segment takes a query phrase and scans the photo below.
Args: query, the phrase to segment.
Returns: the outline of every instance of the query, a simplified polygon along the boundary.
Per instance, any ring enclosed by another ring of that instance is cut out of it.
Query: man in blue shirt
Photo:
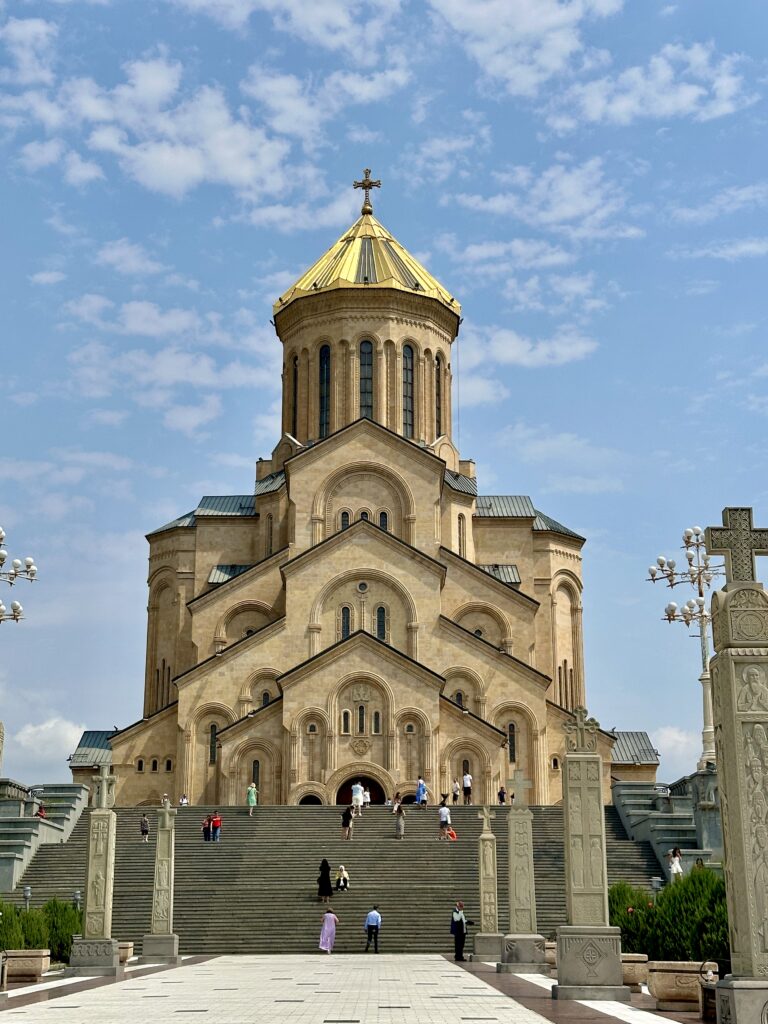
[[[372,941],[374,946],[374,952],[378,955],[378,935],[382,919],[378,909],[378,905],[374,905],[372,909],[368,914],[365,921],[365,925],[367,932],[367,939],[365,951],[368,952]]]

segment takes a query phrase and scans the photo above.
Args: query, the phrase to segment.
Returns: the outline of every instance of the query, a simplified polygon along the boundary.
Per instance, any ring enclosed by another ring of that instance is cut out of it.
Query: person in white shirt
[[[447,833],[451,823],[450,810],[443,799],[439,807],[439,831],[437,839],[447,841],[448,837]]]
[[[365,787],[363,794],[363,804],[364,808],[369,808],[371,804],[371,796],[369,788]]]
[[[368,914],[365,921],[365,926],[367,934],[367,939],[365,952],[368,952],[372,941],[374,946],[374,953],[378,954],[378,936],[381,925],[382,919],[381,915],[378,910],[378,905],[373,905],[372,909]]]
[[[352,796],[353,816],[355,817],[362,816],[364,788],[359,780],[352,785]]]
[[[467,771],[463,776],[463,787],[464,805],[471,805],[472,787],[472,775]]]
[[[460,786],[457,778],[454,778],[452,788],[452,801],[454,805],[457,805],[459,801],[460,790]]]

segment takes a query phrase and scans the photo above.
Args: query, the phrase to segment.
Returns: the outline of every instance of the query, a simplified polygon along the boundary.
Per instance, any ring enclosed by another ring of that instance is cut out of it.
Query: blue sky
[[[361,196],[349,187],[367,165],[384,184],[373,200],[377,216],[462,301],[465,318],[452,365],[460,386],[460,449],[477,461],[481,493],[530,493],[537,507],[584,534],[586,672],[590,709],[606,727],[647,729],[664,755],[662,774],[670,778],[694,767],[700,744],[699,642],[660,620],[669,593],[644,581],[647,564],[675,549],[684,526],[717,524],[725,504],[754,504],[757,525],[768,522],[768,358],[764,350],[768,188],[765,156],[767,11],[755,0],[733,5],[711,0],[380,0],[375,6],[334,0],[0,0],[0,124],[2,144],[3,483],[0,516],[11,555],[35,554],[41,579],[15,588],[29,617],[0,629],[0,693],[7,737],[4,773],[32,782],[67,777],[65,760],[82,729],[128,724],[141,714],[145,628],[147,531],[194,507],[202,494],[248,492],[255,459],[270,452],[277,438],[280,350],[269,321],[272,301],[357,217]]]

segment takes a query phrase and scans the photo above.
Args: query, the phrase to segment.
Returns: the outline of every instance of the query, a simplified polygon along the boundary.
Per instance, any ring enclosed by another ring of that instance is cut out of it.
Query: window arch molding
[[[255,600],[241,601],[230,608],[221,616],[216,626],[214,634],[214,644],[225,644],[239,638],[228,636],[228,627],[237,616],[244,612],[251,611],[264,615],[270,624],[276,618],[274,608],[266,603]]]
[[[335,517],[339,510],[334,508],[334,498],[337,491],[348,486],[355,476],[371,476],[380,478],[387,483],[394,493],[393,497],[397,507],[391,508],[392,518],[389,529],[408,543],[413,543],[415,536],[415,498],[409,485],[401,475],[389,467],[370,461],[359,461],[341,467],[330,474],[318,488],[312,506],[313,542],[317,543],[336,532],[337,528]],[[350,499],[344,498],[345,503]]]
[[[463,605],[452,613],[453,621],[462,626],[461,619],[470,613],[477,612],[485,614],[494,620],[500,631],[502,643],[512,641],[511,630],[508,618],[501,610],[493,605],[474,601]]]
[[[332,604],[332,599],[335,591],[351,581],[357,582],[360,578],[360,569],[351,569],[343,572],[327,582],[316,596],[309,615],[309,624],[311,635],[321,636],[323,614],[328,604]],[[386,585],[400,600],[405,611],[407,625],[418,625],[418,618],[413,598],[407,589],[396,577],[379,569],[366,569],[365,576],[368,582],[380,582]],[[408,629],[406,633],[406,648],[405,653],[412,657],[416,654],[417,629]],[[319,646],[312,653],[319,653]]]
[[[395,705],[394,692],[388,682],[382,677],[376,674],[356,671],[348,674],[336,682],[328,697],[328,715],[331,721],[341,721],[341,711],[347,709],[352,712],[352,727],[355,731],[357,724],[357,706],[360,702],[348,703],[346,698],[342,706],[341,697],[347,687],[351,684],[367,684],[376,694],[379,699],[378,706],[382,713],[382,721],[386,723],[392,722]],[[377,702],[375,698],[371,697],[367,718],[377,709]]]

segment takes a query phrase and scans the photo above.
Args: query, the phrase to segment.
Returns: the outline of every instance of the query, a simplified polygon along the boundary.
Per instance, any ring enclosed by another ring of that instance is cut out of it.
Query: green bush
[[[2,916],[0,920],[0,949],[24,949],[24,937],[20,920],[20,914],[14,905],[0,902],[0,912]]]
[[[622,952],[631,953],[645,953],[647,949],[650,918],[653,912],[653,895],[644,889],[634,887],[623,881],[612,885],[609,889],[609,920],[611,925],[621,929]]]
[[[52,960],[65,963],[69,962],[73,934],[82,934],[82,911],[76,909],[72,904],[53,899],[42,907],[47,922],[49,938],[48,945],[51,951]]]
[[[20,913],[19,917],[24,939],[24,949],[43,949],[48,948],[49,931],[47,918],[42,910],[36,909],[32,909]]]

